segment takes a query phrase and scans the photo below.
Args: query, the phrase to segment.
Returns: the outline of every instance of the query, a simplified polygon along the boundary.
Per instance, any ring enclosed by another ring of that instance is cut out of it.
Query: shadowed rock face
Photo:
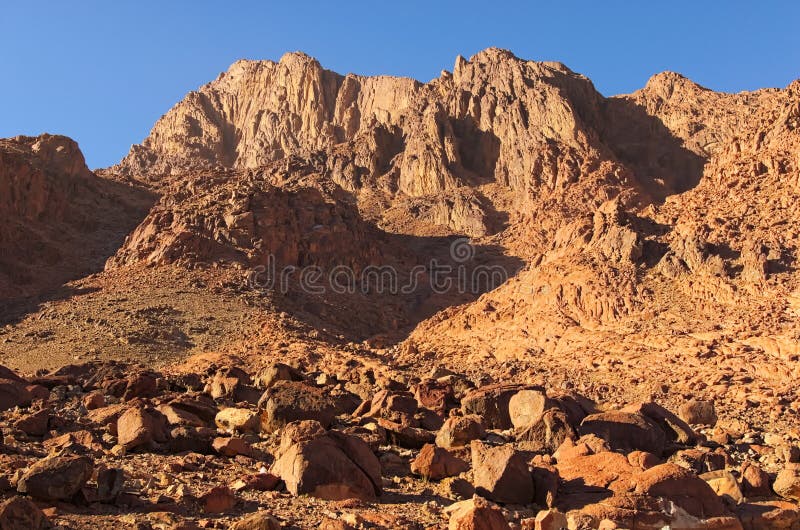
[[[149,195],[123,184],[98,178],[87,168],[77,143],[66,137],[46,134],[38,137],[18,137],[0,140],[0,245],[2,249],[0,260],[0,298],[39,294],[44,289],[56,287],[65,281],[101,270],[104,261],[119,247],[124,237],[143,217],[151,202]]]

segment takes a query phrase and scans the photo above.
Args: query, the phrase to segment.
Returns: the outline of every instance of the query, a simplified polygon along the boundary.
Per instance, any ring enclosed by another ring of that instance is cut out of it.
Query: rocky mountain
[[[34,296],[24,304],[15,303],[0,331],[0,362],[26,374],[0,368],[0,403],[7,427],[0,462],[0,492],[14,490],[44,504],[65,500],[88,508],[56,514],[59,524],[113,528],[124,513],[142,527],[325,528],[795,528],[800,525],[797,424],[800,347],[800,212],[800,79],[784,88],[727,95],[707,89],[674,72],[657,73],[636,93],[604,98],[588,79],[560,64],[522,60],[506,50],[486,49],[427,83],[401,78],[340,75],[298,52],[277,61],[240,61],[171,108],[117,166],[91,173],[72,140],[49,136],[0,140],[0,297]],[[10,495],[0,519],[39,513]],[[233,523],[254,506],[266,507],[283,522],[262,513]],[[55,494],[36,485],[55,479],[62,486]],[[144,514],[162,509],[178,515],[161,520]],[[22,469],[3,486],[4,469]],[[28,460],[54,452],[39,465]]]

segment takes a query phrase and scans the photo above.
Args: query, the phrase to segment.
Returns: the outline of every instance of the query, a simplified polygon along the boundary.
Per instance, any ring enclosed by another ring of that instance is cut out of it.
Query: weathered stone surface
[[[304,421],[290,424],[282,436],[281,447],[271,471],[282,478],[293,495],[307,494],[327,500],[338,500],[352,498],[374,501],[381,492],[381,468],[378,460],[366,444],[357,438],[334,431],[326,433],[317,421]]]
[[[5,500],[0,505],[0,529],[5,530],[45,530],[53,527],[42,511],[31,501],[22,497],[15,496]]]
[[[515,429],[524,429],[538,422],[547,409],[556,407],[555,402],[549,399],[543,389],[525,389],[516,393],[510,398],[508,406],[510,421]]]
[[[426,444],[433,443],[435,439],[434,433],[421,428],[414,427],[397,423],[387,419],[379,418],[376,423],[385,431],[387,439],[402,447],[414,449],[422,448]]]
[[[523,454],[516,451],[509,445],[493,447],[474,440],[471,444],[473,480],[477,494],[497,502],[505,503],[526,504],[532,502],[534,497],[534,487],[532,475]]]
[[[506,429],[512,427],[511,419],[509,413],[509,403],[512,397],[523,388],[517,385],[496,384],[476,389],[470,392],[463,397],[461,402],[462,408],[466,414],[474,414],[482,417],[485,424],[488,428]]]
[[[795,503],[783,501],[765,501],[763,502],[746,503],[737,507],[737,514],[741,521],[744,530],[792,530],[800,525],[800,509]]]
[[[240,455],[248,456],[253,454],[253,448],[244,439],[236,437],[218,437],[213,440],[212,445],[213,449],[222,456],[233,457]]]
[[[713,401],[696,400],[692,399],[681,405],[679,412],[680,417],[686,422],[690,424],[695,424],[713,426],[717,423],[717,416]]]
[[[742,464],[740,472],[741,487],[744,495],[749,498],[755,498],[771,496],[770,479],[769,474],[764,471],[759,465],[749,461]]]
[[[234,493],[228,487],[222,486],[217,486],[210,489],[199,497],[203,512],[211,514],[224,513],[232,511],[236,505],[237,499]]]
[[[699,477],[709,484],[717,495],[733,504],[741,504],[744,500],[744,496],[736,479],[730,472],[722,470],[717,471],[713,471],[701,474]]]
[[[431,444],[426,444],[417,456],[411,463],[411,471],[430,480],[440,480],[444,478],[457,475],[467,470],[470,466],[461,459],[455,456],[445,449]]]
[[[80,490],[93,474],[93,464],[91,459],[87,457],[49,457],[34,464],[23,474],[17,485],[17,490],[21,493],[25,493],[35,498],[49,501],[62,500],[68,500]]]
[[[32,436],[43,436],[48,430],[48,426],[51,410],[47,409],[42,409],[38,411],[27,415],[21,418],[14,423],[14,427]]]
[[[800,502],[800,470],[793,468],[787,468],[780,471],[777,475],[774,483],[773,484],[773,491],[785,499]]]
[[[165,416],[155,409],[147,407],[132,407],[125,411],[116,422],[118,443],[127,450],[147,446],[153,443],[164,443],[168,437],[167,420]]]
[[[519,447],[526,450],[551,454],[568,438],[572,439],[577,438],[577,433],[570,423],[568,415],[560,409],[552,408],[543,413],[535,422],[517,431],[514,435]]]
[[[636,477],[636,493],[642,493],[654,497],[666,497],[694,517],[705,518],[719,517],[725,515],[726,511],[722,501],[707,483],[689,471],[673,464],[661,464],[645,471]]]
[[[230,525],[230,530],[281,530],[281,523],[273,516],[266,512],[255,512],[255,513],[248,515]]]
[[[452,416],[447,419],[439,430],[436,435],[436,445],[448,449],[462,447],[469,444],[472,440],[481,439],[486,435],[482,418],[477,415],[469,415],[465,416]]]
[[[260,419],[256,412],[245,409],[231,407],[220,410],[215,417],[215,424],[221,429],[231,432],[257,432],[260,428]]]
[[[456,503],[448,507],[447,511],[450,515],[448,525],[448,530],[511,530],[500,509],[495,505],[479,496],[474,498]]]
[[[31,403],[32,397],[25,383],[20,381],[5,379],[0,379],[0,411],[19,406],[25,406]]]
[[[663,452],[666,441],[664,431],[651,420],[639,414],[617,411],[610,411],[591,415],[586,417],[581,424],[579,431],[581,435],[593,434],[607,441],[612,449],[624,451],[640,450],[659,455]]]
[[[622,411],[641,415],[649,419],[661,428],[665,435],[667,441],[674,442],[681,444],[692,445],[696,443],[699,439],[697,435],[687,423],[668,410],[654,402],[646,402],[630,405],[623,408]]]
[[[265,389],[272,387],[278,381],[302,381],[305,379],[302,373],[298,370],[284,363],[273,363],[262,370],[256,375],[254,383],[260,388]]]
[[[278,381],[263,394],[259,402],[260,416],[260,428],[262,432],[270,433],[283,427],[290,422],[302,420],[313,420],[319,422],[325,427],[329,426],[335,417],[336,409],[335,405],[325,392],[301,382],[285,381]]]

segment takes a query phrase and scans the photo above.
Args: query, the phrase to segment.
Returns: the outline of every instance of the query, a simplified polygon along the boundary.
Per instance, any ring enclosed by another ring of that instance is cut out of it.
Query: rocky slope
[[[43,135],[38,137],[22,137],[0,140],[0,242],[2,249],[0,260],[0,297],[5,299],[39,294],[45,289],[58,287],[67,281],[101,270],[104,262],[120,245],[125,237],[143,217],[150,205],[148,194],[119,183],[98,178],[86,166],[82,155],[75,141],[61,136]]]
[[[258,507],[270,511],[235,523],[234,528],[598,528],[797,528],[800,524],[798,502],[800,298],[797,270],[800,180],[800,80],[785,88],[736,94],[714,93],[675,73],[657,74],[637,93],[605,99],[584,77],[559,64],[521,60],[505,50],[487,49],[426,84],[408,79],[338,75],[302,53],[287,54],[279,61],[241,61],[176,105],[118,165],[92,175],[73,143],[59,137],[19,138],[0,143],[0,213],[15,224],[0,227],[0,241],[18,261],[1,263],[0,294],[33,294],[83,275],[37,306],[16,306],[13,324],[0,329],[0,362],[28,375],[0,371],[0,403],[5,409],[1,522],[37,512],[22,497],[34,499],[50,518],[67,527],[116,527],[123,516],[140,528],[228,527]],[[24,285],[25,262],[53,278]],[[62,487],[55,493],[40,486],[51,479]]]

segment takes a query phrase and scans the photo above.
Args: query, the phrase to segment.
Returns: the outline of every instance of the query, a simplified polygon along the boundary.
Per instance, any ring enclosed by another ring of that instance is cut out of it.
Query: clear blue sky
[[[301,50],[320,59],[323,66],[344,73],[407,75],[427,82],[443,69],[452,69],[456,54],[468,56],[488,46],[506,47],[525,59],[557,60],[590,77],[601,92],[607,95],[630,92],[642,86],[654,72],[675,70],[715,90],[737,91],[769,86],[783,87],[800,75],[800,1],[766,1],[758,2],[730,1],[551,1],[547,2],[459,1],[245,1],[76,1],[33,1],[4,2],[0,10],[0,137],[47,132],[70,135],[79,142],[91,167],[104,167],[115,163],[147,135],[154,122],[186,93],[211,80],[238,58],[277,60],[285,51]]]

